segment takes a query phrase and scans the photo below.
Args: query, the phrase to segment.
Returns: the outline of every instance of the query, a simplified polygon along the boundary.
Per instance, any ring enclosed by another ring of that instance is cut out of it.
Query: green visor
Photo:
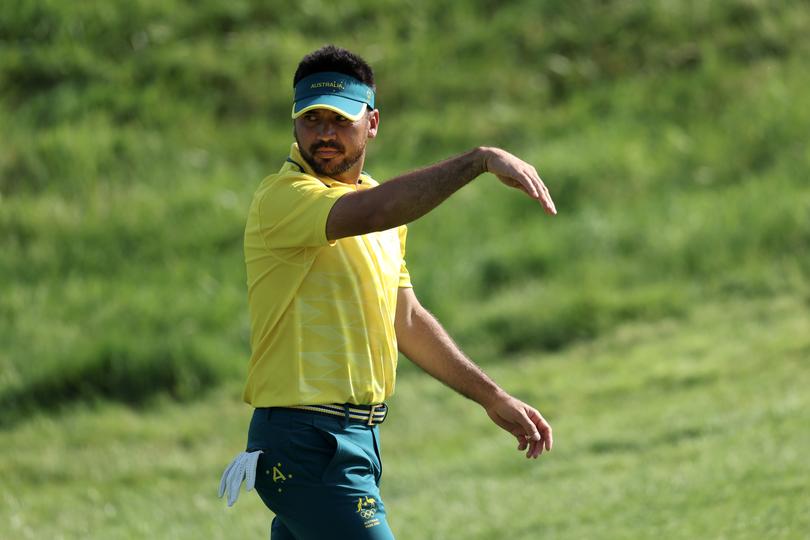
[[[350,76],[341,73],[331,72],[321,72],[306,77],[296,84],[292,118],[296,118],[307,111],[318,108],[323,108],[331,110],[351,120],[358,120],[365,110],[366,106],[374,110],[375,93],[373,88]]]

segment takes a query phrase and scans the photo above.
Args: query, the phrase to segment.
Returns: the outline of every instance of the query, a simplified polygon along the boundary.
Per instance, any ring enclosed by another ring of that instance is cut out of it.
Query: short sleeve
[[[407,226],[403,225],[398,228],[399,241],[402,261],[400,267],[399,282],[398,286],[401,288],[412,288],[411,278],[405,262],[406,241],[407,231]]]
[[[257,207],[261,234],[268,248],[318,247],[329,245],[326,235],[326,221],[333,205],[342,196],[353,191],[350,187],[328,187],[314,177],[303,175],[281,176],[262,196]]]

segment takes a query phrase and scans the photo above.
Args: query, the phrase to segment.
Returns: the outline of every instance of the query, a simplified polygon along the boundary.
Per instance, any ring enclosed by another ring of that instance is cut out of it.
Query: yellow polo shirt
[[[404,260],[406,227],[340,239],[331,243],[327,240],[325,231],[328,214],[338,198],[355,190],[371,189],[379,184],[363,173],[355,185],[316,175],[301,157],[297,144],[293,144],[287,161],[278,172],[264,179],[255,194],[249,210],[244,239],[251,331],[251,356],[243,399],[255,407],[282,406],[335,403],[371,404],[380,403],[393,394],[398,354],[394,324],[398,288],[412,286]]]

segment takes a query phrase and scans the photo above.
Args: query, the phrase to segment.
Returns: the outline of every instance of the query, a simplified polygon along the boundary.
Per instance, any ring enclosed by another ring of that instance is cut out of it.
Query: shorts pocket
[[[337,446],[333,437],[314,426],[305,424],[298,424],[294,426],[273,426],[262,435],[266,443],[261,449],[264,453],[260,456],[257,471],[256,485],[263,489],[276,488],[291,484],[302,486],[319,483],[335,454]]]
[[[336,439],[328,433],[314,426],[307,425],[298,427],[288,432],[288,441],[286,448],[285,456],[290,465],[291,470],[296,469],[302,479],[312,482],[319,483],[328,469],[335,456],[338,449]]]
[[[326,468],[322,477],[322,481],[329,484],[348,485],[367,482],[373,476],[376,482],[380,471],[371,455],[348,436],[323,431],[323,434],[334,441],[335,449],[334,455]]]
[[[373,440],[376,462],[374,463],[375,467],[375,475],[376,483],[379,485],[382,475],[382,458],[380,450],[379,441],[379,435],[378,430],[379,429],[375,428],[371,431]]]

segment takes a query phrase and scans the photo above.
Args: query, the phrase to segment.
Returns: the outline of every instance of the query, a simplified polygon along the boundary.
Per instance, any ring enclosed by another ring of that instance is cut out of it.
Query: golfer
[[[251,356],[243,398],[254,410],[248,433],[247,448],[224,470],[219,496],[227,492],[229,505],[234,503],[244,479],[275,515],[271,528],[272,540],[393,539],[379,487],[382,470],[378,427],[388,415],[387,399],[394,393],[398,351],[450,388],[480,404],[492,421],[518,439],[518,449],[533,459],[552,447],[552,428],[535,408],[509,395],[461,352],[436,319],[418,302],[405,262],[406,224],[431,211],[459,189],[486,172],[537,201],[546,214],[557,214],[551,198],[534,167],[498,148],[480,147],[425,168],[409,172],[379,184],[365,171],[366,144],[379,133],[380,113],[375,104],[375,86],[372,68],[355,53],[328,45],[302,58],[294,77],[293,129],[295,140],[279,172],[264,179],[257,189],[248,213],[244,242],[251,327]]]

